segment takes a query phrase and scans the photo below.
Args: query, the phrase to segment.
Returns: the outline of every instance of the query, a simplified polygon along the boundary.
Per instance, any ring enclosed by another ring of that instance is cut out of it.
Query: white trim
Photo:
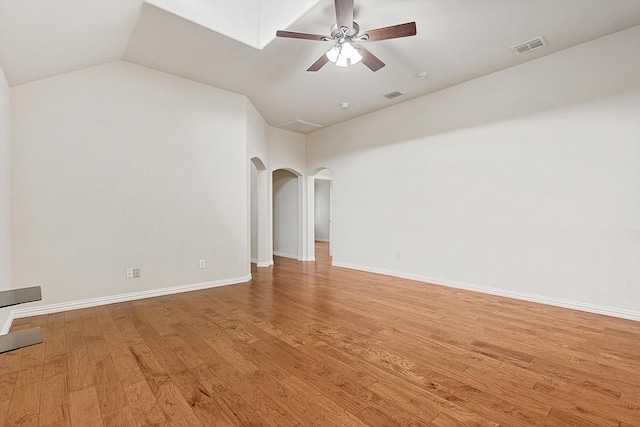
[[[298,256],[296,255],[285,253],[279,252],[275,252],[274,250],[273,255],[276,256],[283,257],[298,260]]]
[[[8,334],[11,328],[13,320],[14,320],[13,313],[9,311],[9,315],[5,323],[0,331],[0,335],[3,335]]]
[[[143,291],[75,301],[39,306],[31,308],[14,309],[10,314],[11,321],[14,319],[67,311],[104,305],[135,300],[186,292],[247,282],[251,280],[251,273],[250,275],[235,278],[212,281]]]
[[[258,264],[258,262],[257,258],[251,258],[250,262],[254,264]]]
[[[269,267],[274,265],[273,259],[269,261],[263,262],[258,262],[257,265],[258,268],[264,268]]]
[[[587,303],[531,294],[488,287],[442,279],[410,274],[389,270],[338,262],[332,262],[333,266],[379,274],[444,286],[456,288],[521,300],[554,306],[576,310],[632,320],[636,321],[640,321],[640,312],[610,307],[595,305]]]
[[[329,239],[325,239],[315,238],[315,241],[322,242],[327,242],[327,243],[331,241]]]
[[[298,261],[305,262],[315,261],[315,257],[300,257],[296,255],[289,254],[280,252],[273,252],[273,255],[276,256],[292,259],[294,259]],[[271,265],[273,265],[273,261],[271,261]]]

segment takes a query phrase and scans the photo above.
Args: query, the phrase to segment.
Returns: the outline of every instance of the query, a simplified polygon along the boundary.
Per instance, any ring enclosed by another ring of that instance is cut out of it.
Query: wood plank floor
[[[0,355],[0,426],[386,426],[640,426],[640,323],[331,267],[326,244],[317,244],[317,262],[308,264],[277,257],[275,268],[253,270],[253,281],[243,284],[17,320],[12,330],[38,326],[43,329],[44,344]]]

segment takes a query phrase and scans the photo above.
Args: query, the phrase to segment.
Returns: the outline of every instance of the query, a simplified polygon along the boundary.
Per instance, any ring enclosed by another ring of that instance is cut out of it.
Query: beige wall
[[[251,260],[262,267],[272,265],[272,246],[270,233],[271,225],[271,207],[269,187],[269,169],[270,157],[269,126],[252,104],[247,99],[247,138],[250,187],[248,197],[248,202],[251,207],[249,228],[250,236]],[[256,170],[256,164],[260,166],[262,170]],[[253,158],[256,163],[251,162]]]
[[[125,62],[119,61],[12,88],[13,194],[13,269],[15,286],[43,285],[43,304],[61,303],[185,285],[246,278],[249,274],[247,190],[248,186],[246,98],[241,96]],[[142,278],[125,280],[125,268],[142,268]],[[207,269],[199,269],[199,259],[206,259]]]
[[[270,170],[274,171],[278,169],[288,169],[293,170],[300,174],[304,174],[306,167],[305,140],[305,135],[298,133],[271,127],[269,136],[270,140]]]
[[[636,27],[356,119],[307,135],[307,171],[326,166],[332,170],[334,179],[334,237],[333,246],[334,264],[455,286],[640,319],[640,43],[640,27]]]
[[[1,67],[0,70],[0,291],[4,290],[11,289],[12,285],[11,254],[11,162],[10,99],[10,92],[7,81]],[[0,333],[7,332],[10,308],[0,309]]]

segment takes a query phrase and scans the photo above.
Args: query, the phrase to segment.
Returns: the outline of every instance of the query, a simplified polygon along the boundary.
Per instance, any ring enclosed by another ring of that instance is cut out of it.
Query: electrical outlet
[[[199,264],[199,268],[202,269],[206,268],[206,260],[204,259],[200,259]]]
[[[133,268],[127,268],[126,271],[126,279],[130,279],[134,278],[134,273]]]
[[[133,278],[139,278],[141,274],[139,268],[135,268],[137,269],[133,269]]]

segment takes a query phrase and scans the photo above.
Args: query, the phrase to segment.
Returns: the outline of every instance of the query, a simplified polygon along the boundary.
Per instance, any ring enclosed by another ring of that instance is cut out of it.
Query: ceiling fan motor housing
[[[358,24],[353,20],[353,32],[345,27],[340,28],[337,24],[332,25],[331,30],[331,37],[336,40],[347,37],[348,38],[354,38],[359,34],[360,28]],[[343,29],[346,29],[346,32],[343,32]]]

